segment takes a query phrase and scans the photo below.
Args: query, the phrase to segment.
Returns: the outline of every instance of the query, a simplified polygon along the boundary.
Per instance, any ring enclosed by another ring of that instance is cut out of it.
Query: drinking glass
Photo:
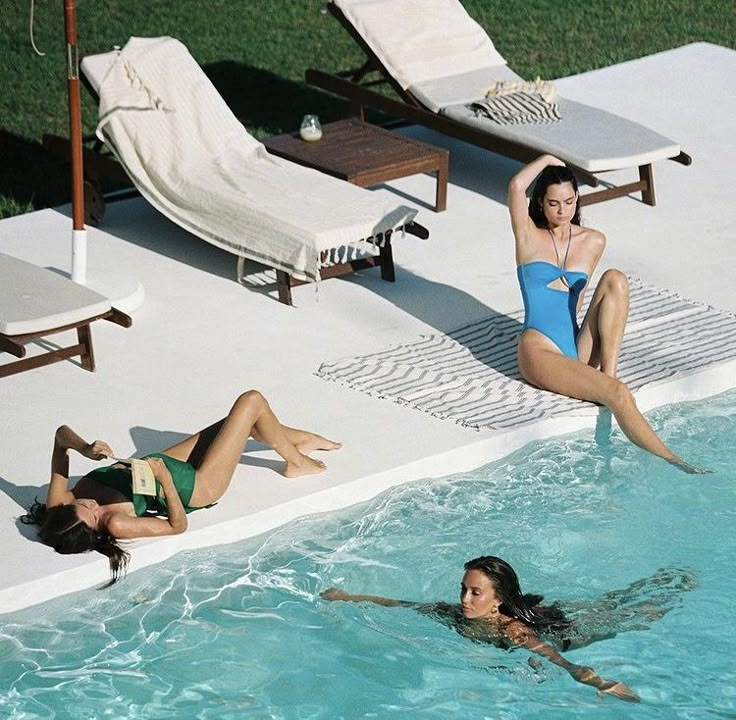
[[[300,128],[300,135],[303,140],[310,142],[317,141],[322,138],[322,129],[320,121],[317,115],[306,114],[303,119]]]

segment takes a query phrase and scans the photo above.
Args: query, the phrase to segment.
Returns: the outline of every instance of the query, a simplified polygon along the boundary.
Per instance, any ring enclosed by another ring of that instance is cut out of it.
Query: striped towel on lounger
[[[485,98],[473,103],[469,106],[478,116],[482,115],[499,124],[506,125],[536,123],[554,123],[560,120],[556,89],[552,83],[538,78],[533,81],[497,81],[489,90]]]

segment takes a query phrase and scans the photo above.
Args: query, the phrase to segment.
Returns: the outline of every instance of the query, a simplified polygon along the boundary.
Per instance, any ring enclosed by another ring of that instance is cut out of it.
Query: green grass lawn
[[[305,86],[302,75],[307,66],[336,71],[358,63],[362,56],[338,23],[322,10],[325,0],[234,0],[122,2],[118,0],[77,0],[80,51],[85,54],[123,45],[131,35],[147,36],[170,35],[184,41],[241,121],[258,137],[296,128],[304,112],[315,112],[326,121],[347,115],[347,103]],[[469,13],[483,25],[511,66],[524,77],[556,78],[628,60],[695,41],[707,41],[733,48],[736,35],[736,13],[720,0],[464,0]],[[35,40],[44,57],[37,56],[31,48],[28,30],[30,0],[9,0],[4,7],[0,37],[0,73],[6,84],[0,100],[0,218],[68,201],[70,194],[69,166],[46,153],[40,141],[44,133],[67,133],[65,44],[62,0],[36,1]],[[83,115],[86,133],[94,130],[96,109],[83,92]]]

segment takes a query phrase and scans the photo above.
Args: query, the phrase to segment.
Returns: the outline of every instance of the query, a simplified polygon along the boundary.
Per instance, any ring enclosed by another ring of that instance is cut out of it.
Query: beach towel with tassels
[[[520,309],[507,315],[493,314],[448,333],[436,332],[363,355],[324,362],[316,372],[317,376],[378,398],[382,398],[473,429],[512,430],[533,422],[562,416],[596,414],[598,409],[595,405],[536,388],[524,382],[519,375],[516,349],[525,313]],[[631,278],[631,312],[627,323],[620,363],[620,377],[634,392],[649,385],[677,378],[690,377],[705,371],[731,378],[736,360],[736,315],[687,299],[672,291],[651,286],[636,278]]]
[[[117,54],[101,84],[98,135],[113,151],[141,193],[159,211],[190,232],[237,255],[255,260],[301,279],[319,280],[322,254],[343,246],[371,249],[367,239],[379,238],[412,220],[417,210],[398,203],[389,194],[378,194],[269,154],[261,143],[251,136],[226,104],[184,45],[171,37],[133,38]]]
[[[505,125],[537,123],[556,123],[561,119],[557,102],[557,92],[552,82],[537,79],[533,81],[497,81],[492,85],[484,99],[470,104],[471,108],[477,115],[481,115],[498,124]]]

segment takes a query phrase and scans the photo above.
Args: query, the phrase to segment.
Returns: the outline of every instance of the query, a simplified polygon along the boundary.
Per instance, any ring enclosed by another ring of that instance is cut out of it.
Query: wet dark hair
[[[570,182],[574,190],[578,194],[578,186],[576,178],[570,169],[566,166],[548,165],[540,173],[534,185],[529,203],[529,215],[536,227],[544,229],[548,227],[548,223],[543,211],[543,202],[550,185]],[[581,225],[580,204],[580,199],[578,195],[574,214],[571,223]]]
[[[119,546],[115,539],[106,529],[100,530],[93,529],[79,520],[75,505],[61,505],[50,508],[36,500],[26,514],[19,519],[24,524],[37,525],[40,540],[60,554],[82,553],[94,550],[108,557],[112,579],[104,587],[108,587],[118,581],[125,573],[129,560],[129,553]]]
[[[556,605],[542,605],[543,596],[536,594],[522,594],[517,574],[508,563],[496,556],[481,556],[465,563],[464,567],[466,571],[473,570],[480,570],[489,578],[500,601],[499,612],[504,615],[518,620],[536,631],[542,632],[561,633],[571,626],[571,622]]]

